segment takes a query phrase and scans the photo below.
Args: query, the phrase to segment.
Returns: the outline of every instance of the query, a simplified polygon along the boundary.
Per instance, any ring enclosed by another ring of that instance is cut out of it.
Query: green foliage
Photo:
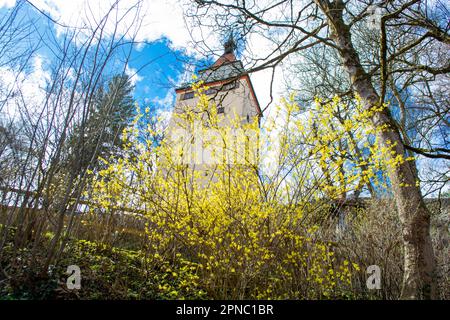
[[[197,265],[183,260],[170,261],[155,257],[148,256],[146,252],[120,249],[103,244],[84,240],[73,240],[67,245],[63,255],[57,266],[51,266],[51,270],[46,272],[39,268],[39,263],[34,264],[34,268],[17,263],[16,268],[7,270],[15,274],[14,280],[0,287],[0,298],[5,300],[14,299],[201,299],[206,298],[205,292],[198,287]],[[79,265],[81,272],[81,290],[68,290],[66,284],[67,275],[66,268],[70,265]],[[2,266],[12,257],[11,247],[6,247],[4,251]],[[30,250],[26,249],[20,251],[16,258],[19,262],[30,256]]]
[[[89,110],[85,118],[75,129],[69,140],[69,161],[77,168],[85,169],[90,168],[91,170],[102,166],[102,162],[97,160],[98,157],[107,158],[112,154],[119,152],[123,147],[123,141],[120,136],[123,130],[129,125],[133,118],[135,110],[134,101],[132,95],[133,87],[129,78],[127,75],[116,75],[110,80],[106,89],[100,87],[91,102]]]
[[[64,262],[65,265],[75,264],[79,266],[82,271],[82,289],[77,293],[78,298],[87,299],[160,299],[199,298],[203,297],[202,291],[197,288],[195,275],[190,265],[182,261],[172,264],[168,261],[159,260],[145,254],[145,252],[120,249],[98,243],[80,240],[67,247],[69,254]]]

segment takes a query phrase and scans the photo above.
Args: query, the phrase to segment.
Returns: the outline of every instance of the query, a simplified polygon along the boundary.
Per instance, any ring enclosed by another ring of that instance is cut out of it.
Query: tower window
[[[195,95],[193,91],[189,92],[187,92],[183,94],[181,98],[182,98],[182,100],[192,99],[194,96]]]
[[[204,94],[209,95],[216,94],[218,92],[217,88],[213,87],[214,88],[210,88],[204,92],[206,93]]]

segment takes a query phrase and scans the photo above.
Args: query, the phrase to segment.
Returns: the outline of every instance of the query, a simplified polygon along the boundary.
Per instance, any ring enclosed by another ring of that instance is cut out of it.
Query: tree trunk
[[[402,229],[404,256],[404,271],[401,298],[405,299],[436,298],[435,262],[430,233],[430,213],[423,200],[420,188],[417,184],[417,173],[414,162],[406,161],[388,172]],[[317,2],[327,16],[333,41],[339,49],[339,53],[344,67],[350,76],[353,91],[360,96],[366,109],[380,104],[380,98],[372,84],[371,78],[362,67],[359,57],[351,41],[351,34],[349,28],[344,22],[342,17],[343,1],[337,1],[331,6],[328,1],[318,1]],[[376,113],[371,119],[372,124],[376,127],[387,125],[387,129],[379,133],[380,143],[385,147],[390,147],[395,144],[392,157],[407,155],[399,132],[392,119],[389,110],[385,109]]]

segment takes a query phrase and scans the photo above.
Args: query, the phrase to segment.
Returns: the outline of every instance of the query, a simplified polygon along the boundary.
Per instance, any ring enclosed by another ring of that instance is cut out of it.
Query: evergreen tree
[[[74,133],[69,142],[69,160],[71,164],[71,168],[81,172],[86,169],[96,170],[100,168],[102,164],[98,157],[107,159],[113,154],[119,152],[123,147],[123,143],[120,137],[123,130],[131,121],[134,115],[134,100],[132,96],[132,92],[134,88],[128,75],[115,75],[109,82],[107,88],[100,87],[94,98],[88,115],[84,121],[75,127]]]

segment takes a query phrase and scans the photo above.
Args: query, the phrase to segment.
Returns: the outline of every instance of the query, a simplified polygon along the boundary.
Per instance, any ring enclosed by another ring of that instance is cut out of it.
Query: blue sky
[[[144,105],[161,103],[166,100],[167,95],[173,93],[178,81],[184,70],[184,64],[180,59],[189,59],[181,51],[177,51],[170,48],[168,39],[161,39],[145,46],[139,50],[133,50],[129,65],[132,69],[138,72],[138,80],[135,85],[135,97],[140,105]],[[159,105],[164,108],[168,106]]]
[[[155,33],[154,29],[158,29],[152,22],[149,27],[141,31],[138,40],[147,43],[144,45],[134,46],[128,64],[129,74],[135,74],[132,80],[135,84],[135,98],[140,106],[168,110],[173,106],[175,90],[180,81],[188,81],[192,70],[211,62],[211,59],[206,59],[194,54],[187,46],[183,47],[184,43],[179,40],[181,31],[168,29],[164,32]],[[25,4],[20,12],[19,18],[25,21],[32,21],[37,33],[44,35],[46,39],[61,39],[61,33],[56,24],[39,12],[29,4]],[[71,7],[71,2],[65,1],[64,3],[58,0],[33,0],[33,4],[51,17],[66,25],[75,25],[79,22]],[[49,69],[52,57],[51,44],[47,43],[41,46],[37,53],[43,62],[41,66],[44,70],[39,71],[33,70],[39,74]],[[0,17],[15,5],[15,0],[0,0]],[[83,0],[73,0],[73,2],[84,3],[89,1]],[[151,15],[145,19],[152,19]]]
[[[140,105],[169,109],[173,106],[174,88],[181,82],[190,80],[191,71],[212,62],[223,53],[223,35],[219,35],[206,29],[202,29],[201,35],[195,34],[193,30],[186,27],[184,16],[183,0],[152,0],[143,1],[138,20],[142,23],[137,34],[137,41],[147,44],[134,49],[128,66],[131,72],[137,72],[135,83],[135,97]],[[80,27],[87,21],[97,20],[107,12],[114,0],[30,0],[24,6],[28,19],[34,19],[36,26],[40,32],[48,32],[47,37],[59,36],[64,32],[61,27],[45,17],[29,4],[30,2],[37,8],[59,23],[68,26]],[[251,75],[252,81],[261,106],[265,107],[269,100],[270,70],[255,73]],[[252,54],[259,52],[265,55],[267,38],[259,37],[248,43],[240,45],[238,57],[242,57],[245,66],[245,57],[250,54],[245,52],[250,47]],[[133,11],[118,25],[118,33],[128,36],[134,15]],[[192,37],[205,39],[205,46],[212,49],[213,56],[206,57],[192,42]],[[19,0],[0,0],[0,14],[13,7]],[[119,2],[119,14],[124,14],[136,0],[124,0]],[[44,62],[48,62],[52,54],[44,47],[38,52]],[[106,28],[112,28],[116,26],[113,22]],[[50,63],[42,63],[44,68]],[[275,91],[275,99],[279,96]],[[282,81],[275,81],[276,85]],[[191,64],[196,65],[194,69]]]

